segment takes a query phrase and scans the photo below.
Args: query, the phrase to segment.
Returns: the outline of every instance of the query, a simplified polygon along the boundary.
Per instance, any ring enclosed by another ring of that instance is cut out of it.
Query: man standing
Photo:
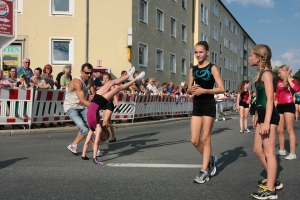
[[[84,63],[81,68],[81,76],[74,78],[69,84],[66,89],[66,93],[63,108],[66,113],[76,125],[79,130],[78,134],[74,141],[67,147],[72,153],[77,154],[77,145],[83,138],[87,136],[89,129],[87,122],[86,114],[90,103],[89,99],[92,99],[95,93],[94,83],[92,79],[93,69],[92,65],[88,63]],[[101,156],[100,150],[98,152],[98,156]],[[91,92],[88,98],[89,92]],[[92,139],[90,142],[93,143]]]
[[[28,58],[24,58],[22,62],[23,66],[18,69],[17,72],[18,76],[20,74],[25,74],[26,78],[26,83],[30,83],[31,76],[32,78],[34,75],[32,69],[30,67],[30,59]]]

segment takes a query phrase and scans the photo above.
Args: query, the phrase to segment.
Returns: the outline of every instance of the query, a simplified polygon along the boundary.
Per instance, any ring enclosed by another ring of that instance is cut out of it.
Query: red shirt
[[[276,91],[275,100],[276,102],[277,100],[278,104],[284,104],[293,103],[293,95],[294,93],[299,91],[300,89],[300,87],[298,81],[294,79],[294,80],[291,81],[295,84],[293,88],[289,87],[291,86],[286,87],[285,88],[282,80],[280,80],[277,82]]]

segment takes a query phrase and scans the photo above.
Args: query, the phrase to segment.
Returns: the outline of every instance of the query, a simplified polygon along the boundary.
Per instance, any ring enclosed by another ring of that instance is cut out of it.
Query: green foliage
[[[278,67],[274,67],[273,71],[275,78],[275,82],[276,84],[279,79],[280,81],[280,77],[278,75]]]
[[[300,81],[300,69],[291,77],[297,80],[299,83]]]

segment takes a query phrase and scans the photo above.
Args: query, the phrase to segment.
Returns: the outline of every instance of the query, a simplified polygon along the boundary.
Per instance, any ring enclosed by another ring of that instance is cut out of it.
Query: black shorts
[[[239,104],[239,106],[241,106],[245,108],[249,108],[249,104],[246,103],[242,101],[240,101]]]
[[[113,113],[114,107],[114,103],[112,102],[108,102],[103,108],[102,106],[102,110],[107,110],[105,109],[112,111]]]
[[[274,106],[273,111],[271,117],[270,124],[278,125],[280,120],[280,117],[278,112],[275,108]],[[265,116],[266,110],[264,109],[260,110],[257,110],[258,118],[258,122],[259,124],[264,123]]]
[[[254,105],[251,105],[250,110],[250,115],[255,115],[256,111],[256,104],[252,104]]]
[[[193,104],[193,109],[192,116],[208,116],[214,118],[215,118],[216,112],[216,105],[214,100],[212,101],[205,101],[207,102],[199,101],[194,101]]]
[[[295,101],[297,102],[294,103],[300,105],[300,102]]]
[[[294,103],[291,103],[287,104],[278,104],[276,108],[280,115],[281,114],[282,114],[286,112],[293,113],[294,115],[295,111],[295,105]]]

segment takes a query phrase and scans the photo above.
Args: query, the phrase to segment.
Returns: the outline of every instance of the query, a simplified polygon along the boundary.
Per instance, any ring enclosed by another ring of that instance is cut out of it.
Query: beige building
[[[220,0],[217,0],[89,0],[17,0],[18,6],[18,39],[11,45],[3,51],[3,61],[10,66],[21,66],[21,60],[26,57],[31,58],[31,68],[42,67],[48,63],[53,65],[53,76],[62,70],[62,66],[69,63],[73,65],[72,75],[77,76],[83,63],[88,62],[95,66],[100,65],[106,68],[110,68],[113,77],[119,77],[122,70],[128,70],[133,65],[139,71],[146,70],[146,78],[155,77],[159,82],[174,81],[176,85],[188,80],[189,65],[195,62],[193,52],[193,45],[201,40],[207,40],[210,46],[210,61],[216,64],[219,68],[226,88],[231,89],[236,89],[239,83],[245,79],[252,79],[256,73],[256,69],[250,68],[248,60],[250,49],[255,43]]]
[[[186,80],[191,60],[190,51],[193,44],[192,29],[192,11],[193,5],[186,0],[169,0],[165,1],[147,0],[44,0],[18,0],[18,39],[3,52],[4,60],[8,65],[20,66],[22,58],[29,57],[31,61],[31,68],[42,67],[48,63],[52,65],[54,70],[53,74],[55,75],[62,70],[62,65],[70,63],[74,66],[72,72],[73,77],[79,75],[80,68],[83,63],[88,62],[95,66],[100,65],[109,68],[113,76],[119,77],[122,70],[129,70],[132,65],[139,71],[146,70],[146,78],[153,77],[162,82],[172,80],[179,84],[182,80]],[[8,62],[9,59],[16,59],[14,51],[18,51],[18,60],[14,62]]]

